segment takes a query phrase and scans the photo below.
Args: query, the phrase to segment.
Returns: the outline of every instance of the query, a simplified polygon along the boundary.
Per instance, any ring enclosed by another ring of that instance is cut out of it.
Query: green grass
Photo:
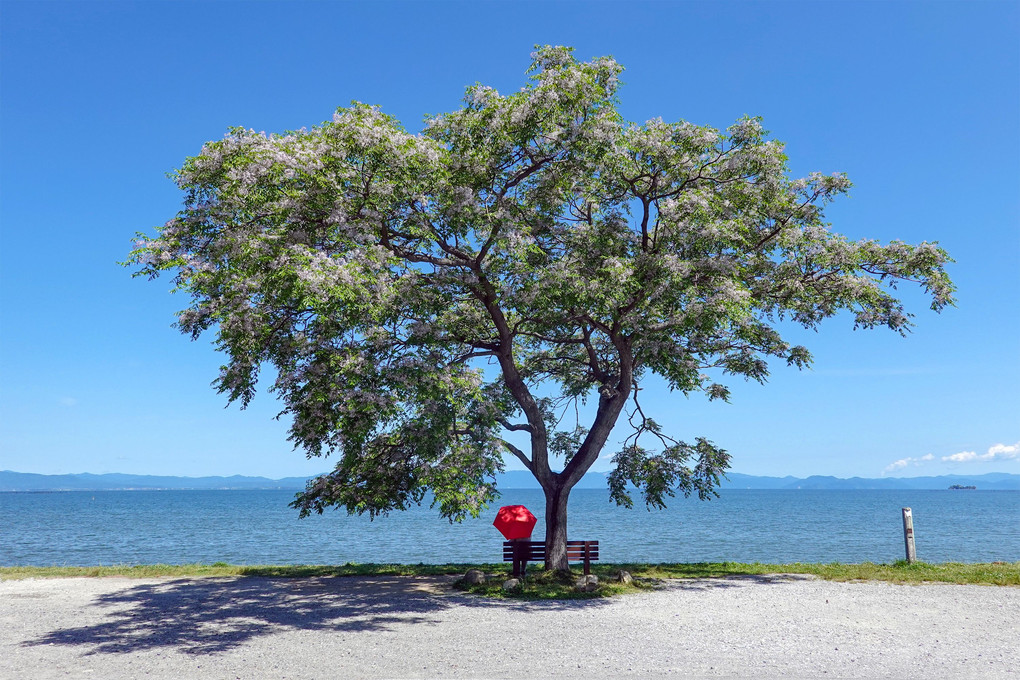
[[[502,569],[503,565],[447,564],[440,565],[366,564],[349,563],[342,565],[231,565],[221,561],[212,564],[152,565],[123,565],[78,567],[62,566],[39,567],[35,566],[15,567],[0,567],[0,579],[99,577],[149,578],[154,577],[235,577],[239,576],[258,577],[287,578],[401,575],[406,576],[462,574],[472,568],[481,568],[491,571]]]
[[[901,584],[939,583],[1020,586],[1020,562],[909,564],[901,561],[891,564],[794,563],[790,564],[734,563],[593,564],[593,571],[600,579],[599,589],[592,593],[578,593],[574,587],[574,579],[580,575],[577,570],[569,577],[542,571],[538,565],[532,566],[523,585],[509,594],[502,590],[502,583],[510,577],[509,564],[449,564],[435,565],[367,564],[278,566],[268,565],[251,566],[231,565],[221,562],[210,564],[68,567],[0,567],[0,579],[91,577],[167,578],[234,577],[305,578],[309,577],[462,575],[470,568],[481,569],[488,577],[485,584],[475,586],[457,585],[461,590],[489,597],[534,600],[593,598],[621,595],[653,589],[668,579],[723,578],[792,573],[813,575],[823,579],[837,581],[877,581]],[[614,579],[620,569],[630,572],[634,578],[633,584],[624,585]]]
[[[830,581],[874,581],[901,584],[939,583],[1020,586],[1020,563],[949,563],[939,564],[917,563],[911,564],[901,561],[891,564],[794,563],[790,564],[734,563],[605,564],[594,566],[591,571],[601,579],[599,589],[593,593],[579,593],[574,588],[574,579],[580,575],[576,570],[572,578],[565,579],[533,569],[521,588],[514,592],[504,594],[501,583],[510,575],[504,570],[494,572],[486,584],[474,586],[458,585],[461,589],[490,597],[508,597],[531,600],[552,599],[570,599],[612,596],[652,589],[668,579],[685,579],[760,576],[774,574],[808,574]],[[629,571],[635,580],[631,585],[624,585],[614,579],[619,570]]]
[[[941,583],[1020,586],[1020,562],[970,563],[950,563],[934,564],[919,562],[908,564],[903,560],[890,564],[878,564],[867,562],[857,564],[831,563],[824,564],[816,563],[769,564],[755,563],[694,563],[649,565],[641,564],[616,566],[629,571],[636,577],[653,578],[701,578],[789,573],[814,575],[825,580],[840,581],[881,581],[902,584]]]

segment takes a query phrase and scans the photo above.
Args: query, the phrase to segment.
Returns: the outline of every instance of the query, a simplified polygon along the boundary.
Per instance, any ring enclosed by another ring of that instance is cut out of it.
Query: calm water
[[[491,524],[496,508],[490,508],[482,518],[453,526],[426,507],[374,520],[334,512],[301,520],[286,504],[294,497],[292,491],[116,491],[108,492],[0,493],[0,565],[91,565],[148,563],[337,564],[348,562],[495,562],[501,558],[501,537]],[[570,503],[570,538],[599,539],[603,560],[657,562],[731,561],[791,562],[795,561],[888,562],[903,558],[901,507],[912,507],[919,560],[933,562],[1020,561],[1020,491],[892,491],[728,490],[710,503],[676,498],[667,511],[625,510],[609,503],[607,490],[574,490]],[[505,490],[503,504],[525,503],[540,519],[534,537],[543,537],[543,499],[539,490]]]

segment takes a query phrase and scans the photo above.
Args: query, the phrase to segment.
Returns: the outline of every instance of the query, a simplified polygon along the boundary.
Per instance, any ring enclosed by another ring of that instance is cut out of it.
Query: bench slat
[[[567,540],[567,548],[573,547],[584,548],[584,543],[588,543],[590,547],[599,547],[599,541],[595,540]],[[546,541],[542,540],[531,540],[527,543],[532,547],[538,547],[546,551]],[[511,540],[503,540],[503,548],[513,547],[516,543]]]
[[[546,551],[542,550],[528,550],[523,552],[529,561],[545,560]],[[585,553],[583,550],[567,550],[567,558],[572,561],[584,560]],[[588,553],[589,559],[597,560],[599,556],[599,550],[591,549]],[[513,550],[505,550],[503,554],[505,560],[512,560],[515,554]]]
[[[581,546],[576,547],[572,546],[567,546],[567,552],[576,552],[580,553],[584,552],[585,548]],[[528,549],[536,551],[545,552],[545,546],[529,546]],[[595,546],[589,546],[589,551],[597,551],[599,547]],[[504,547],[504,551],[512,551],[514,547]]]
[[[596,540],[592,541],[568,540],[567,542],[567,546],[574,546],[583,547],[587,542],[590,546],[595,547],[600,543]],[[527,541],[531,546],[545,547],[545,541]],[[515,545],[515,541],[504,541],[503,543],[504,547],[509,547]]]
[[[515,549],[520,550],[521,556],[530,561],[540,561],[545,559],[546,555],[545,541],[532,541],[522,548],[510,541],[505,541],[503,548],[504,561],[512,561],[515,556]],[[567,541],[567,556],[569,561],[583,561],[585,557],[585,543],[587,543],[588,560],[599,560],[599,548],[598,541]]]

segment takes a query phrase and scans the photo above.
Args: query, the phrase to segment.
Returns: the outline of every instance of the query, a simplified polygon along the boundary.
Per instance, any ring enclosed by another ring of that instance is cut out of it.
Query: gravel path
[[[641,677],[1020,678],[1020,588],[946,585],[902,586],[878,583],[833,583],[795,575],[676,581],[658,591],[614,599],[548,603],[487,601],[450,590],[448,578],[194,579],[63,579],[0,581],[0,678],[284,678]]]

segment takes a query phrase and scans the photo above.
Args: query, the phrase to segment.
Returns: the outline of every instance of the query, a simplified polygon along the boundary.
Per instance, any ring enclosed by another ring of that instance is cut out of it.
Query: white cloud
[[[1018,444],[1010,445],[997,444],[989,448],[988,455],[995,456],[1006,459],[1011,459],[1020,458],[1020,442],[1016,443]]]
[[[72,397],[62,397],[59,401],[63,406],[70,407],[77,406],[78,400]]]
[[[893,462],[884,469],[884,472],[891,472],[900,470],[910,465],[918,466],[925,462],[933,460],[934,458],[933,454],[927,454],[920,457],[907,457]]]
[[[964,451],[947,456],[944,456],[940,459],[945,462],[963,463],[968,462],[981,462],[998,461],[1016,459],[1020,460],[1020,441],[1016,444],[1012,445],[997,444],[990,447],[986,453],[980,454],[974,451]]]

